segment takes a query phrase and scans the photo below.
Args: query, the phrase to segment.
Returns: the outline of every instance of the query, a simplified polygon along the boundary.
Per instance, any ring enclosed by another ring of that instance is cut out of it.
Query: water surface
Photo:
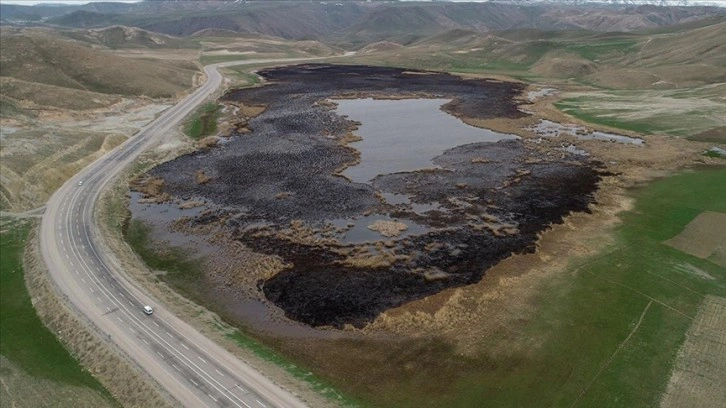
[[[444,112],[439,107],[451,101],[447,99],[424,99],[380,100],[368,99],[336,100],[337,106],[336,113],[362,123],[358,130],[353,132],[364,140],[349,145],[361,152],[361,162],[357,165],[348,168],[342,173],[355,182],[367,183],[378,175],[401,172],[408,172],[428,168],[439,168],[431,160],[446,150],[460,145],[479,142],[494,142],[505,139],[517,139],[515,135],[502,134],[490,130],[469,126],[457,118]]]

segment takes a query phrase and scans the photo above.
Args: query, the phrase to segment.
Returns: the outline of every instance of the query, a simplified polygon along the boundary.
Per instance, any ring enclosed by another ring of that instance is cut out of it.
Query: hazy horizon
[[[143,0],[50,0],[0,0],[0,4],[27,5],[25,6],[44,5],[56,5],[60,4],[67,5],[84,5],[89,3],[100,2],[131,3],[141,2]],[[726,7],[726,0],[686,0],[689,5],[709,5],[721,7]],[[658,0],[628,0],[629,2],[637,4],[657,4]],[[452,2],[489,2],[492,0],[444,0]],[[585,3],[609,3],[609,0],[586,0]],[[398,0],[409,2],[430,2],[433,0]],[[666,0],[671,6],[678,5],[679,0]],[[531,2],[544,2],[548,0],[534,0]],[[626,0],[621,0],[624,5]],[[555,0],[549,0],[554,2]]]

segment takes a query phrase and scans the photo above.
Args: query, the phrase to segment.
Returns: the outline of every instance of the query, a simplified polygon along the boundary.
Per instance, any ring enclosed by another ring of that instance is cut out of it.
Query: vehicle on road
[[[153,313],[153,309],[149,306],[147,305],[143,307],[143,310],[145,314],[150,315]]]

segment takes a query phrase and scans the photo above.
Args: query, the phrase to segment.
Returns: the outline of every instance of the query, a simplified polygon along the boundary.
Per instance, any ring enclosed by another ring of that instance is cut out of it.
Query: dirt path
[[[595,382],[603,371],[608,368],[608,367],[617,354],[623,349],[630,339],[633,336],[640,326],[647,312],[652,305],[653,301],[651,300],[646,306],[641,315],[638,321],[626,338],[625,338],[611,355],[605,362],[598,371],[592,379],[572,403],[569,407],[574,407],[581,398],[586,394],[589,389]]]

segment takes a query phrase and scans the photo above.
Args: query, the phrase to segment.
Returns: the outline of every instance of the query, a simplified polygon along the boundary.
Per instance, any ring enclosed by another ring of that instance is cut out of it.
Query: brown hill
[[[9,77],[24,81],[105,94],[140,95],[151,97],[171,97],[191,87],[193,77],[198,68],[192,63],[169,63],[165,62],[123,58],[101,49],[95,48],[77,41],[72,41],[43,30],[17,30],[3,29],[0,45],[0,72],[3,77]]]
[[[140,2],[127,7],[108,8],[68,7],[65,14],[54,13],[46,22],[67,27],[104,27],[114,25],[135,26],[146,30],[178,36],[185,36],[207,30],[261,34],[296,40],[307,39],[319,40],[348,49],[357,49],[372,42],[389,41],[407,45],[427,37],[455,29],[485,32],[516,29],[559,30],[629,31],[666,26],[726,14],[726,8],[712,7],[683,7],[629,6],[590,4],[573,5],[555,4],[538,4],[528,5],[491,2],[484,3],[416,2],[251,2],[247,3],[210,1],[156,2]],[[30,7],[17,6],[12,8],[6,7],[6,15],[28,17]]]

